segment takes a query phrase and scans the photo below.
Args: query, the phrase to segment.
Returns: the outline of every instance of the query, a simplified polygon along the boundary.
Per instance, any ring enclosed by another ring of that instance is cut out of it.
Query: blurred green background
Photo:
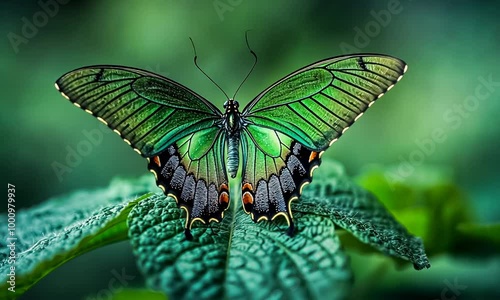
[[[59,1],[57,11],[50,5],[51,16],[43,19],[43,4],[54,1],[31,1],[0,3],[1,29],[5,39],[0,47],[2,98],[0,109],[2,182],[16,184],[18,207],[28,207],[51,197],[77,189],[105,186],[115,176],[137,177],[147,172],[146,162],[109,130],[101,130],[100,123],[65,100],[54,88],[54,81],[66,72],[79,67],[96,64],[115,64],[142,68],[164,75],[189,87],[221,107],[226,98],[194,67],[192,50],[188,37],[192,37],[197,47],[199,63],[228,94],[232,95],[254,61],[245,46],[244,33],[250,29],[250,44],[259,57],[258,65],[239,93],[237,100],[244,105],[273,82],[301,67],[324,58],[352,52],[378,52],[398,57],[408,62],[409,70],[402,81],[376,105],[324,156],[340,160],[352,176],[362,173],[371,165],[393,166],[396,170],[411,165],[408,175],[416,174],[425,166],[439,166],[445,169],[470,199],[470,213],[480,222],[487,223],[500,221],[500,177],[499,173],[500,131],[498,116],[500,109],[500,75],[497,56],[500,50],[499,2],[495,1],[310,1],[189,0],[137,1]],[[422,299],[440,299],[447,280],[468,286],[460,295],[449,293],[444,296],[460,299],[482,299],[482,295],[493,295],[493,277],[500,275],[498,259],[431,257],[432,269],[374,280],[364,288],[381,297],[418,295]],[[89,254],[69,263],[44,279],[26,295],[26,299],[45,297],[66,299],[68,290],[74,291],[70,298],[91,295],[106,287],[112,269],[127,268],[131,273],[136,272],[129,246],[122,243]],[[85,131],[102,133],[102,141],[93,144],[80,161],[71,166],[66,162],[67,154],[87,139]],[[26,20],[39,24],[33,32],[24,25]],[[67,172],[56,174],[54,165],[68,167]],[[360,257],[357,261],[371,262],[374,257]],[[142,283],[139,274],[134,273],[137,287]],[[431,141],[437,129],[441,139]],[[355,272],[365,267],[354,263]],[[408,177],[399,171],[398,175],[403,181]]]

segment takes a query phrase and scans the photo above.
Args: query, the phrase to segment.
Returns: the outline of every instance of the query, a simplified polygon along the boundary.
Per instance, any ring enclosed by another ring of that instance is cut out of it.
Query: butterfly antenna
[[[221,91],[226,97],[228,100],[229,98],[228,96],[224,91],[210,76],[201,69],[197,62],[197,54],[194,43],[191,37],[188,38],[190,39],[194,52],[194,63],[197,68]]]
[[[256,54],[250,47],[248,39],[248,32],[251,30],[247,30],[245,33],[246,44],[248,49],[253,56],[254,58],[254,63],[252,67],[246,76],[237,89],[232,99],[235,99],[236,95],[244,83],[250,75],[254,69],[257,63],[258,59]]]

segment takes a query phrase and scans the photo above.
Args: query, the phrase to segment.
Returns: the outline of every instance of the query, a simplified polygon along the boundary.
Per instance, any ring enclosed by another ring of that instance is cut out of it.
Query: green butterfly
[[[238,102],[232,99],[226,100],[223,113],[211,103],[185,86],[162,76],[138,69],[119,66],[89,66],[71,71],[57,80],[56,87],[63,96],[107,125],[137,152],[148,160],[148,168],[154,174],[157,184],[166,195],[173,197],[186,212],[185,234],[188,239],[192,238],[190,231],[193,223],[198,220],[204,223],[221,220],[230,202],[228,175],[235,178],[241,166],[241,175],[238,180],[241,185],[243,208],[254,221],[271,220],[283,215],[289,226],[289,233],[293,233],[294,227],[290,203],[301,195],[303,187],[310,182],[314,169],[319,166],[321,155],[379,98],[399,81],[408,67],[401,59],[379,54],[352,54],[319,61],[292,73],[272,85],[257,96],[240,113]]]

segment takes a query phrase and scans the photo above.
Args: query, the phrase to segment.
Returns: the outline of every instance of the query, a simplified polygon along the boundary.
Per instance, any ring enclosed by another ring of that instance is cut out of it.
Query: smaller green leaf
[[[91,250],[108,244],[127,239],[127,230],[126,219],[132,207],[144,198],[137,198],[138,195],[146,193],[153,188],[153,181],[149,176],[132,182],[121,180],[114,180],[108,188],[101,189],[90,192],[83,191],[50,200],[29,209],[21,210],[16,214],[16,253],[15,264],[9,264],[9,249],[6,244],[7,237],[1,240],[1,253],[3,260],[0,264],[1,289],[0,294],[0,299],[13,299],[18,297],[34,284],[53,270],[67,261],[75,257]],[[10,266],[15,266],[15,293],[7,290],[10,285],[7,283]],[[0,218],[0,224],[6,228],[7,217],[3,214]]]
[[[344,177],[330,178],[323,175],[321,170],[316,175],[317,180],[308,188],[304,192],[300,200],[294,203],[293,210],[305,213],[330,217],[336,224],[350,232],[362,242],[368,244],[389,255],[411,261],[417,270],[430,267],[421,239],[410,234],[373,195]]]

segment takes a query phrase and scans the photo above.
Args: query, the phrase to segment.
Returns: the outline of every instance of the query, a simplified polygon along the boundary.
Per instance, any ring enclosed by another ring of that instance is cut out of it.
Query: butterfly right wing
[[[249,123],[282,132],[309,149],[316,151],[324,151],[341,137],[341,136],[377,99],[381,97],[399,81],[407,69],[406,63],[398,58],[380,54],[351,54],[331,58],[320,61],[296,71],[280,80],[264,91],[248,104],[242,113],[242,117]]]
[[[192,224],[198,220],[204,223],[215,221],[219,222],[223,218],[223,214],[229,205],[229,192],[226,168],[224,161],[225,134],[221,128],[213,127],[190,134],[171,145],[165,151],[150,159],[148,167],[155,176],[158,186],[163,190],[165,194],[174,198],[179,206],[186,211],[185,235],[188,240],[192,238],[190,231]]]
[[[145,157],[152,157],[164,151],[170,145],[181,138],[194,132],[214,126],[220,121],[222,115],[218,109],[212,104],[186,87],[169,79],[153,73],[138,69],[118,66],[92,66],[74,70],[64,75],[56,81],[56,87],[63,96],[98,119],[117,133],[140,154]]]

